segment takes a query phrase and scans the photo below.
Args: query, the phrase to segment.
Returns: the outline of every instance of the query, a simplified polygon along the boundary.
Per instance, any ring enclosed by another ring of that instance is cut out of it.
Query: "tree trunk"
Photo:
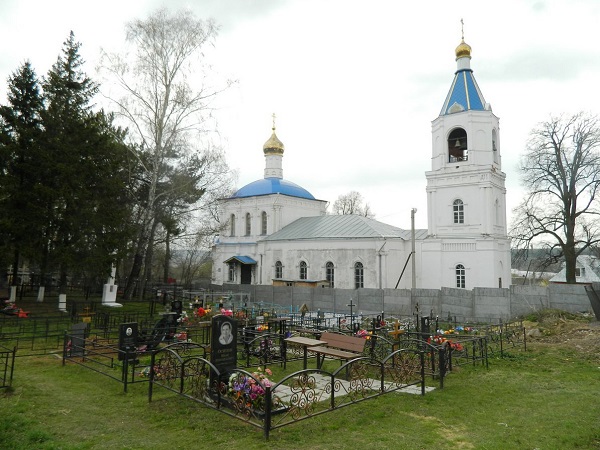
[[[143,275],[140,280],[138,296],[139,300],[143,299],[146,288],[148,282],[152,277],[152,266],[154,246],[154,241],[156,229],[158,222],[154,221],[151,229],[148,241],[148,245],[146,247],[145,257],[143,271]]]
[[[566,274],[566,284],[576,284],[576,272],[577,254],[575,249],[573,245],[567,245],[564,249],[565,264]]]
[[[170,234],[168,230],[167,230],[166,234],[165,243],[165,253],[163,269],[163,282],[167,284],[169,277],[169,269],[171,256],[170,249]]]

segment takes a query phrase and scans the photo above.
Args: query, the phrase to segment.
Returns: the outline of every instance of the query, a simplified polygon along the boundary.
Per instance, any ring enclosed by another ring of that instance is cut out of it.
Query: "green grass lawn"
[[[490,369],[480,366],[460,368],[448,376],[443,390],[437,389],[423,396],[392,393],[272,431],[269,441],[265,441],[261,431],[238,420],[158,389],[151,404],[147,402],[147,384],[132,384],[126,394],[121,384],[76,365],[61,366],[61,360],[53,356],[17,358],[12,389],[0,390],[0,449],[250,449],[273,448],[298,449],[523,449],[600,449],[600,361],[598,357],[579,357],[570,350],[560,347],[529,345],[528,352],[516,351],[506,358],[490,360]]]

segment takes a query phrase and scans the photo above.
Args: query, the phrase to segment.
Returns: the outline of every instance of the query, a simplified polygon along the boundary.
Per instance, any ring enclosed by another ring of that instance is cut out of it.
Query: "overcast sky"
[[[464,19],[465,40],[472,48],[471,67],[484,96],[500,119],[501,168],[507,175],[508,215],[521,198],[517,165],[531,129],[552,115],[585,111],[598,114],[600,106],[600,0],[531,1],[527,0],[406,2],[395,0],[107,0],[96,2],[77,0],[1,0],[0,5],[0,38],[3,50],[0,60],[0,102],[5,103],[7,77],[28,59],[40,77],[45,75],[57,58],[71,29],[80,43],[88,75],[94,77],[100,48],[115,51],[124,40],[124,24],[135,18],[142,18],[163,5],[173,10],[189,6],[199,18],[213,17],[221,27],[211,59],[216,74],[239,82],[219,100],[219,131],[230,166],[238,171],[238,187],[263,177],[264,159],[261,146],[269,137],[273,112],[277,114],[277,135],[286,147],[283,163],[284,178],[303,186],[317,198],[333,202],[340,195],[359,190],[380,221],[410,229],[410,208],[417,207],[416,227],[426,229],[425,171],[430,169],[431,147],[431,123],[439,114],[456,68],[454,51],[461,38],[460,18]]]

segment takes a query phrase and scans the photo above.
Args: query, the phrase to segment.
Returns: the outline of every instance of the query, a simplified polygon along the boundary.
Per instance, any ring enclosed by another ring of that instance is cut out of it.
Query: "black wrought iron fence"
[[[6,388],[11,386],[14,372],[15,357],[17,349],[14,347],[11,349],[1,346],[0,347],[0,388]]]
[[[367,357],[360,357],[347,362],[334,371],[307,369],[292,373],[276,383],[268,379],[268,373],[235,368],[223,374],[208,360],[199,356],[184,357],[166,346],[153,352],[150,365],[150,381],[147,396],[151,402],[156,389],[161,388],[241,420],[262,430],[267,440],[272,430],[279,428],[381,395],[411,389],[424,396],[425,391],[424,351],[405,349],[395,351],[382,360],[377,360]]]

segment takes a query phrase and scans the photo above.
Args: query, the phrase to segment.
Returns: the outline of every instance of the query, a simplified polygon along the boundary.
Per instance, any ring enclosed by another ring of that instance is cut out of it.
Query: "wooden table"
[[[303,346],[303,369],[306,370],[307,368],[307,348],[309,347],[327,344],[327,342],[315,339],[298,336],[296,337],[285,338],[285,342],[288,343],[297,344]],[[284,368],[285,370],[287,359],[287,348],[286,350],[284,360]]]

